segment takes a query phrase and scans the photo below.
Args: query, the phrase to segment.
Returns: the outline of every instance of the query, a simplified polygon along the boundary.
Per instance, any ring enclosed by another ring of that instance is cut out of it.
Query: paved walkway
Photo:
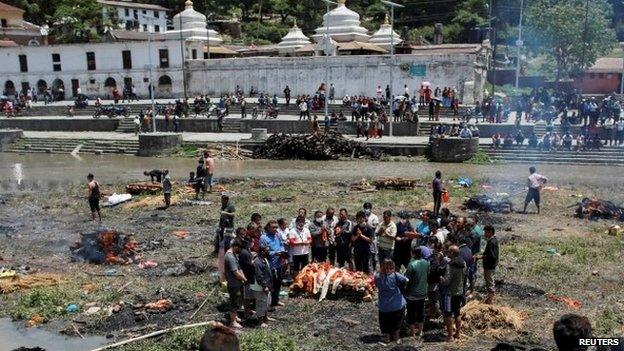
[[[61,131],[57,132],[49,131],[24,131],[24,136],[28,138],[43,138],[66,139],[85,139],[108,140],[139,140],[136,135],[129,133],[105,132],[67,132]],[[182,134],[184,141],[201,142],[235,142],[250,138],[252,134],[244,133],[183,133]],[[386,137],[366,140],[363,138],[356,139],[354,135],[345,135],[345,137],[367,143],[374,144],[388,144],[421,145],[426,144],[430,141],[427,136],[412,136]],[[480,144],[487,145],[491,143],[491,139],[487,138],[480,138]]]

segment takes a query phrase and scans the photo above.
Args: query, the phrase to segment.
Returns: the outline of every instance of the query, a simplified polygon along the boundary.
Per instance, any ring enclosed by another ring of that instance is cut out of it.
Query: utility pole
[[[331,37],[329,34],[329,21],[325,20],[326,27],[325,30],[325,47],[324,51],[325,57],[325,90],[324,94],[325,96],[325,108],[324,110],[325,118],[328,118],[329,114],[328,108],[329,100],[329,81],[328,83],[329,77],[329,60],[328,58],[330,53],[331,41]],[[336,4],[338,3],[328,0],[323,0],[326,4],[326,16],[330,10],[330,4]]]
[[[493,98],[495,93],[496,73],[496,60],[495,56],[496,52],[496,37],[495,32],[493,26],[492,16],[493,12],[493,0],[489,0],[489,30],[490,44],[493,49],[491,56],[490,63],[490,67],[492,75],[492,88],[491,97]]]
[[[180,50],[181,54],[183,85],[184,103],[186,104],[188,100],[187,91],[186,71],[185,66],[186,68],[186,59],[184,51],[184,40],[182,32],[183,29],[182,16],[179,16],[180,28]]]
[[[520,63],[521,63],[521,48],[523,44],[522,37],[522,33],[523,11],[523,6],[524,0],[521,0],[520,14],[519,25],[519,32],[518,39],[516,43],[517,47],[517,62],[516,69],[515,84],[515,88],[518,89],[519,87]]]
[[[588,19],[589,9],[589,0],[586,1],[585,16],[583,34],[583,42],[582,59],[581,64],[584,66],[586,54],[587,40]],[[584,70],[583,70],[581,82],[582,82],[581,87],[581,94],[583,93],[583,89],[585,74]],[[558,79],[560,76],[560,72],[558,72],[557,75]],[[559,81],[557,81],[557,86],[559,83]]]
[[[211,15],[207,10],[206,13],[206,21],[207,39],[207,59],[210,59],[210,34],[209,19]]]
[[[151,101],[152,114],[153,126],[153,132],[155,133],[157,132],[156,123],[156,113],[154,95],[153,69],[152,58],[152,46],[151,46],[153,25],[155,18],[151,17],[143,16],[148,22],[151,26],[151,31],[148,27],[148,54],[149,76],[149,90]]]
[[[394,41],[394,11],[395,7],[402,8],[405,6],[399,4],[384,0],[380,0],[383,4],[389,6],[391,10],[391,30],[390,34],[391,38],[390,55],[391,62],[390,67],[390,90],[389,113],[388,115],[389,119],[389,136],[393,136],[393,108],[392,110],[394,100],[393,91],[393,72],[395,64]]]

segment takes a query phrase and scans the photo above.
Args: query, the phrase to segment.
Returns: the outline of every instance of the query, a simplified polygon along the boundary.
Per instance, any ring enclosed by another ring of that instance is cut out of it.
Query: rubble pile
[[[617,205],[610,201],[598,199],[583,198],[581,202],[577,204],[576,215],[579,218],[592,220],[601,219],[607,219],[624,221],[624,208]]]
[[[304,293],[310,295],[319,296],[319,301],[324,300],[329,293],[338,297],[344,297],[349,300],[364,301],[372,301],[371,295],[374,289],[372,277],[360,272],[355,272],[345,269],[337,268],[327,263],[310,263],[302,269],[295,278],[291,287],[291,293]]]
[[[128,235],[109,229],[103,229],[92,233],[81,234],[81,240],[75,244],[70,248],[72,253],[72,261],[79,262],[85,261],[89,263],[100,264],[129,264],[137,261],[137,253],[139,249],[139,244],[132,235]]]
[[[374,151],[362,143],[347,139],[340,134],[335,132],[329,132],[316,135],[292,135],[280,133],[271,135],[260,147],[255,150],[253,156],[254,158],[277,159],[331,160],[343,157],[350,157],[361,158],[365,157],[374,158],[379,158],[379,153]]]
[[[506,198],[502,199],[496,199],[490,196],[483,194],[473,196],[467,199],[464,203],[465,208],[468,210],[483,212],[506,213],[511,213],[513,209],[513,205],[510,200]]]

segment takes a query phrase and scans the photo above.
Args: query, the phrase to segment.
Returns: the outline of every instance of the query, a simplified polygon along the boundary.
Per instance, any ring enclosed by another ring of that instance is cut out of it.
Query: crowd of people
[[[421,335],[425,319],[440,313],[444,316],[447,340],[459,339],[461,330],[461,308],[476,289],[477,263],[481,260],[487,295],[484,302],[491,303],[494,298],[494,274],[499,258],[495,229],[491,226],[482,227],[476,214],[467,218],[453,215],[447,208],[438,209],[439,213],[424,211],[417,213],[383,211],[381,219],[374,213],[372,203],[366,202],[352,217],[346,208],[317,210],[309,218],[307,209],[301,207],[292,219],[280,218],[263,221],[262,214],[252,213],[249,223],[243,227],[234,227],[234,206],[227,195],[222,195],[221,217],[215,243],[218,250],[220,272],[230,295],[230,326],[240,328],[239,309],[244,309],[244,317],[257,318],[262,326],[270,321],[269,312],[281,305],[280,292],[283,281],[295,276],[310,262],[327,262],[338,267],[374,274],[375,284],[378,290],[379,326],[387,341],[398,338],[398,330],[405,314],[413,335]],[[251,311],[255,302],[255,314]]]

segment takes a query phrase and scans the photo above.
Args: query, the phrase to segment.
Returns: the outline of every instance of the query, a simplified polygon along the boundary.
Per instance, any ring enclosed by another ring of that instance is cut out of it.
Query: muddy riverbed
[[[222,318],[226,296],[219,286],[210,244],[220,210],[215,206],[185,206],[183,200],[192,196],[179,185],[195,166],[194,159],[111,156],[74,158],[70,156],[0,154],[0,265],[41,274],[56,274],[62,279],[58,285],[0,295],[0,317],[15,318],[17,325],[0,320],[0,339],[8,337],[18,342],[23,335],[32,335],[14,326],[21,326],[36,313],[47,316],[44,327],[58,333],[51,350],[70,349],[77,338],[64,342],[66,334],[78,338],[76,329],[96,344],[118,340],[175,325]],[[544,194],[543,214],[482,215],[482,223],[495,225],[501,242],[501,265],[497,273],[500,296],[497,303],[514,309],[524,317],[523,329],[501,333],[466,332],[462,341],[451,345],[441,342],[443,335],[439,318],[427,324],[424,342],[406,339],[401,347],[411,350],[488,350],[500,340],[527,346],[552,347],[552,323],[561,314],[573,312],[589,316],[598,336],[624,335],[624,299],[620,289],[624,283],[622,238],[604,233],[611,221],[590,222],[573,218],[571,206],[582,196],[595,196],[623,202],[621,168],[543,165],[538,167],[557,189]],[[283,217],[290,219],[299,207],[306,207],[309,213],[317,209],[345,207],[354,214],[364,201],[372,201],[378,214],[385,210],[413,210],[429,206],[430,196],[426,188],[403,191],[384,190],[368,193],[349,190],[349,181],[382,176],[420,177],[426,181],[437,168],[447,176],[468,176],[476,180],[472,188],[457,188],[449,181],[451,211],[463,217],[468,214],[459,207],[464,196],[481,192],[521,193],[527,174],[527,165],[469,165],[396,162],[344,161],[322,162],[252,160],[254,161],[220,161],[217,179],[230,194],[237,209],[236,226],[246,226],[253,211],[261,213],[264,220]],[[398,345],[379,346],[376,303],[354,303],[338,299],[319,302],[313,299],[284,297],[286,305],[271,315],[276,319],[266,331],[249,325],[241,335],[245,351],[269,351],[253,347],[269,339],[277,345],[290,345],[283,350],[390,350]],[[88,209],[84,196],[84,177],[90,172],[96,174],[105,192],[122,192],[126,182],[143,178],[143,169],[168,168],[178,182],[171,209],[160,211],[161,197],[143,197],[104,211],[102,225],[88,221]],[[141,259],[157,262],[159,267],[144,270],[136,264],[110,266],[71,262],[69,247],[83,234],[101,228],[111,228],[134,236],[140,242]],[[197,329],[126,347],[123,351],[193,350],[202,331]],[[159,313],[148,312],[140,306],[162,299],[172,300],[173,308]],[[583,303],[578,311],[549,298],[549,294],[572,297]],[[194,318],[190,318],[205,298],[209,302]],[[206,196],[207,202],[219,203],[217,192]],[[68,304],[77,304],[78,312],[66,313]],[[188,232],[184,239],[173,235],[177,231]],[[517,206],[522,202],[522,195],[512,199]]]

